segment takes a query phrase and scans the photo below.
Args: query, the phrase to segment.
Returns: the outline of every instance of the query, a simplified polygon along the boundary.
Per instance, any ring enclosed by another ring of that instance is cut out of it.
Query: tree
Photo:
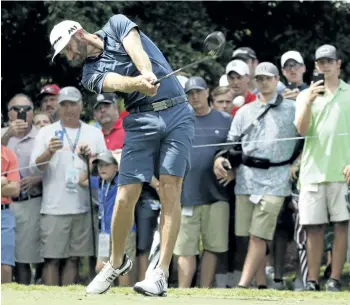
[[[49,41],[49,34],[54,24],[66,19],[71,19],[80,22],[88,32],[93,32],[101,28],[113,14],[123,13],[136,22],[140,27],[160,48],[174,69],[201,58],[204,38],[211,32],[218,30],[223,31],[228,40],[225,52],[221,58],[207,62],[186,71],[187,75],[199,75],[205,78],[211,87],[216,87],[235,46],[251,46],[256,52],[260,61],[266,60],[274,62],[279,66],[282,53],[291,49],[299,49],[305,59],[309,75],[314,65],[314,53],[316,48],[325,43],[335,44],[340,51],[343,62],[342,70],[344,79],[350,78],[350,36],[350,4],[345,2],[311,2],[267,1],[237,2],[233,1],[177,2],[132,1],[116,2],[93,1],[89,2],[77,1],[14,2],[6,1],[2,5],[2,106],[5,115],[6,103],[16,93],[23,92],[28,94],[34,99],[43,83],[53,82],[63,86],[71,85],[79,87],[81,70],[69,67],[65,61],[59,58],[51,63],[52,50]],[[86,116],[90,115],[90,108],[86,107]]]

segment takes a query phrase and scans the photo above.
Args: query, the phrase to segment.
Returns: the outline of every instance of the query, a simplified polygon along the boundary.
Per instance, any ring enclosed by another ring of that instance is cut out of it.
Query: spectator
[[[240,60],[232,60],[226,67],[226,73],[229,85],[229,86],[233,91],[235,98],[242,96],[243,97],[243,101],[242,105],[235,105],[232,111],[232,115],[234,116],[240,107],[253,101],[255,102],[256,96],[250,92],[248,88],[250,79],[249,75],[250,71],[248,65],[244,61]]]
[[[33,119],[34,126],[39,129],[43,127],[53,123],[53,119],[49,113],[44,111],[35,111]]]
[[[92,256],[94,251],[92,244],[91,221],[89,210],[87,190],[78,185],[79,174],[86,169],[86,163],[79,158],[79,154],[89,155],[105,151],[106,148],[101,131],[80,121],[80,116],[82,108],[82,96],[79,90],[73,87],[66,87],[60,90],[58,98],[60,121],[42,128],[35,139],[34,149],[31,155],[31,163],[33,170],[43,174],[43,196],[41,212],[41,222],[42,256],[45,261],[44,276],[44,283],[50,285],[59,285],[60,281],[59,266],[60,260],[67,259],[62,272],[61,281],[62,285],[73,284],[76,280],[79,257]],[[60,195],[56,196],[59,189]]]
[[[16,219],[16,246],[15,259],[16,263],[15,274],[16,281],[21,284],[29,285],[31,281],[31,269],[30,264],[38,264],[42,262],[40,254],[40,248],[41,248],[39,231],[40,225],[40,212],[42,197],[41,177],[32,175],[28,167],[30,164],[30,155],[34,147],[35,138],[38,131],[33,125],[33,104],[29,97],[23,94],[16,94],[10,101],[8,105],[8,115],[10,123],[9,127],[2,130],[4,133],[2,140],[3,144],[14,151],[19,162],[21,182],[21,191],[19,196],[14,198],[11,207]],[[18,119],[21,112],[25,112],[25,120]]]
[[[254,276],[258,276],[258,271],[264,263],[267,242],[272,240],[279,212],[285,197],[290,195],[289,172],[290,167],[289,163],[295,146],[294,141],[284,142],[272,142],[273,139],[296,136],[296,131],[293,122],[294,103],[281,97],[276,90],[279,79],[278,69],[271,63],[265,62],[258,65],[255,75],[260,92],[257,101],[244,106],[237,113],[232,123],[227,141],[243,140],[242,149],[242,162],[235,171],[236,179],[235,192],[236,196],[235,231],[237,236],[250,236],[249,246],[239,286],[244,288],[249,287]],[[218,179],[224,179],[228,182],[233,179],[223,167],[221,163],[225,162],[231,167],[229,160],[223,157],[219,157],[215,160],[214,169]],[[268,104],[272,107],[261,120],[261,124],[252,124]],[[266,279],[258,277],[257,283],[260,288],[266,288]],[[262,142],[267,134],[269,141]],[[261,161],[265,163],[266,167],[261,166]],[[247,131],[249,125],[254,129]]]
[[[218,253],[222,253],[228,251],[228,231],[229,207],[226,195],[218,184],[212,170],[212,162],[217,148],[212,147],[192,149],[192,164],[183,185],[182,216],[180,230],[174,252],[178,257],[178,275],[180,288],[189,288],[196,270],[196,255],[200,255],[199,242],[201,234],[204,248],[201,260],[200,287],[211,287],[215,271]],[[209,91],[205,81],[200,77],[191,77],[185,85],[185,91],[188,96],[189,103],[193,106],[196,113],[194,145],[222,143],[226,139],[232,119],[227,113],[217,111],[209,107],[208,103]]]
[[[219,86],[214,89],[211,93],[212,107],[218,111],[223,111],[230,114],[232,113],[233,106],[232,101],[233,103],[233,92],[231,88],[227,87],[221,87]]]
[[[98,249],[98,258],[96,266],[96,271],[97,273],[101,271],[105,263],[108,262],[110,256],[111,242],[110,236],[111,234],[111,224],[118,184],[118,163],[111,151],[105,151],[98,154],[96,158],[93,162],[93,164],[97,165],[98,173],[98,177],[94,176],[90,177],[91,185],[92,189],[98,190],[98,201],[101,223],[101,228],[99,236]],[[136,228],[134,226],[128,237],[126,248],[126,253],[135,263],[136,249]],[[119,282],[120,286],[131,286],[131,282],[130,275],[128,274],[119,278]],[[80,177],[79,184],[84,187],[88,187],[88,176],[86,171]]]
[[[283,92],[283,96],[288,99],[296,100],[297,97],[300,92],[308,87],[306,83],[305,84],[303,80],[303,76],[306,70],[303,58],[299,52],[295,51],[288,51],[282,55],[281,60],[282,73],[286,80],[287,81],[286,88]]]
[[[20,191],[20,178],[18,170],[18,162],[15,153],[2,144],[1,147],[1,200],[1,284],[12,282],[12,269],[15,265],[15,217],[10,208],[11,201],[11,197],[15,197],[19,195]]]
[[[256,95],[259,91],[259,86],[258,86],[254,77],[256,68],[259,63],[258,59],[256,55],[255,51],[248,47],[241,47],[234,51],[232,55],[232,60],[239,59],[245,62],[249,67],[250,73],[249,72],[251,79],[249,85],[249,89],[252,93]],[[277,91],[280,95],[283,92],[286,87],[283,83],[279,81],[277,87]]]
[[[316,67],[318,71],[324,73],[325,82],[321,81],[312,84],[297,97],[295,121],[299,133],[304,136],[315,137],[319,139],[306,138],[302,157],[300,175],[300,196],[299,203],[300,223],[306,227],[307,233],[307,249],[309,273],[306,290],[319,290],[319,272],[324,246],[324,226],[330,221],[334,226],[334,236],[332,256],[332,269],[331,276],[326,285],[327,291],[340,291],[340,278],[346,256],[346,247],[348,235],[348,223],[350,216],[345,198],[348,189],[344,175],[345,166],[350,164],[350,146],[339,133],[350,133],[349,119],[350,115],[350,86],[339,78],[341,63],[335,47],[331,45],[323,45],[317,49],[315,55]]]
[[[39,95],[37,96],[37,100],[40,104],[40,107],[42,111],[47,111],[51,116],[55,122],[59,120],[58,101],[58,94],[60,90],[60,88],[55,84],[48,84],[41,88]]]
[[[94,116],[96,120],[102,128],[106,144],[109,150],[115,151],[116,150],[122,149],[124,144],[125,132],[122,125],[122,121],[119,117],[119,112],[116,103],[116,95],[112,93],[105,93],[96,95],[96,100],[94,106]]]

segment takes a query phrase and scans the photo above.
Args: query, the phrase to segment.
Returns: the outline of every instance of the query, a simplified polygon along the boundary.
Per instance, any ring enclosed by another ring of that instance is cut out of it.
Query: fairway
[[[300,293],[288,291],[284,292],[269,290],[263,291],[255,290],[219,289],[170,289],[168,297],[164,298],[145,297],[135,294],[131,288],[117,288],[111,289],[106,295],[90,296],[85,296],[85,288],[81,286],[59,287],[35,286],[22,286],[16,284],[2,285],[2,305],[45,305],[49,304],[56,305],[111,305],[128,304],[132,305],[145,304],[173,304],[204,305],[208,304],[219,305],[229,304],[238,305],[250,305],[265,304],[280,305],[278,304],[289,305],[295,304],[302,305],[310,305],[327,304],[329,305],[346,304],[350,305],[350,292],[332,293],[321,292],[309,293],[306,292]]]

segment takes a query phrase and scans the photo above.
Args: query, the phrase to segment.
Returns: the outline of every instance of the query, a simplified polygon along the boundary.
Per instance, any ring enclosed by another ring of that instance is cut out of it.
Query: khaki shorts
[[[236,195],[235,222],[235,232],[236,236],[247,236],[252,235],[267,240],[273,240],[275,230],[278,216],[282,207],[285,197],[264,195],[258,204],[254,204],[249,200],[249,196],[243,195]]]
[[[312,225],[325,224],[331,222],[340,222],[350,220],[350,214],[347,208],[347,203],[344,196],[347,194],[347,186],[345,182],[335,182],[333,183],[326,183],[307,185],[302,185],[300,192],[299,203],[300,223],[303,225]]]
[[[42,258],[60,259],[71,257],[76,257],[93,256],[93,244],[91,222],[91,217],[90,213],[82,213],[84,214],[64,215],[53,215],[41,214],[41,236],[42,248],[41,254]],[[97,232],[97,228],[95,226],[95,232]]]
[[[204,251],[205,250],[216,253],[226,252],[228,249],[228,235],[229,213],[229,206],[228,202],[220,201],[209,205],[203,205],[193,206],[193,216],[187,216],[182,214],[180,230],[174,250],[174,254],[181,256],[192,256],[200,254],[199,243],[201,233],[202,237]]]
[[[136,232],[132,232],[131,230],[128,236],[125,248],[124,253],[129,256],[129,257],[135,265],[136,259]],[[99,262],[100,261],[107,262],[109,261],[109,257],[98,257]],[[110,245],[110,249],[112,249],[112,241],[111,239]]]
[[[15,230],[16,234],[15,251],[15,261],[19,263],[24,263],[28,264],[33,263],[39,263],[44,262],[40,255],[41,246],[40,231],[40,220],[41,216],[40,213],[42,197],[38,197],[25,201],[13,202],[10,206],[15,216],[16,220],[16,226]]]

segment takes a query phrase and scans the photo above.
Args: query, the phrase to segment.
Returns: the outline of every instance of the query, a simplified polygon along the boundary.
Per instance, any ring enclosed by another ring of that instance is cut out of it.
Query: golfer
[[[83,66],[82,85],[93,93],[115,92],[124,99],[126,109],[130,114],[123,121],[126,137],[121,159],[117,197],[112,220],[112,248],[110,260],[87,288],[88,294],[101,294],[108,290],[116,277],[126,274],[132,267],[132,262],[124,253],[125,242],[133,224],[135,205],[139,197],[144,182],[150,183],[156,166],[159,171],[159,194],[162,205],[160,258],[158,266],[142,281],[135,284],[134,290],[145,295],[163,296],[167,294],[169,266],[178,234],[181,216],[180,198],[183,179],[190,167],[190,150],[194,136],[194,111],[188,102],[182,87],[175,75],[163,81],[160,85],[154,86],[153,81],[171,72],[171,68],[159,49],[139,28],[136,24],[123,15],[114,15],[101,30],[93,34],[86,32],[79,23],[68,20],[63,21],[55,26],[50,33],[50,41],[55,51],[54,56],[61,54],[67,59],[71,66]]]

